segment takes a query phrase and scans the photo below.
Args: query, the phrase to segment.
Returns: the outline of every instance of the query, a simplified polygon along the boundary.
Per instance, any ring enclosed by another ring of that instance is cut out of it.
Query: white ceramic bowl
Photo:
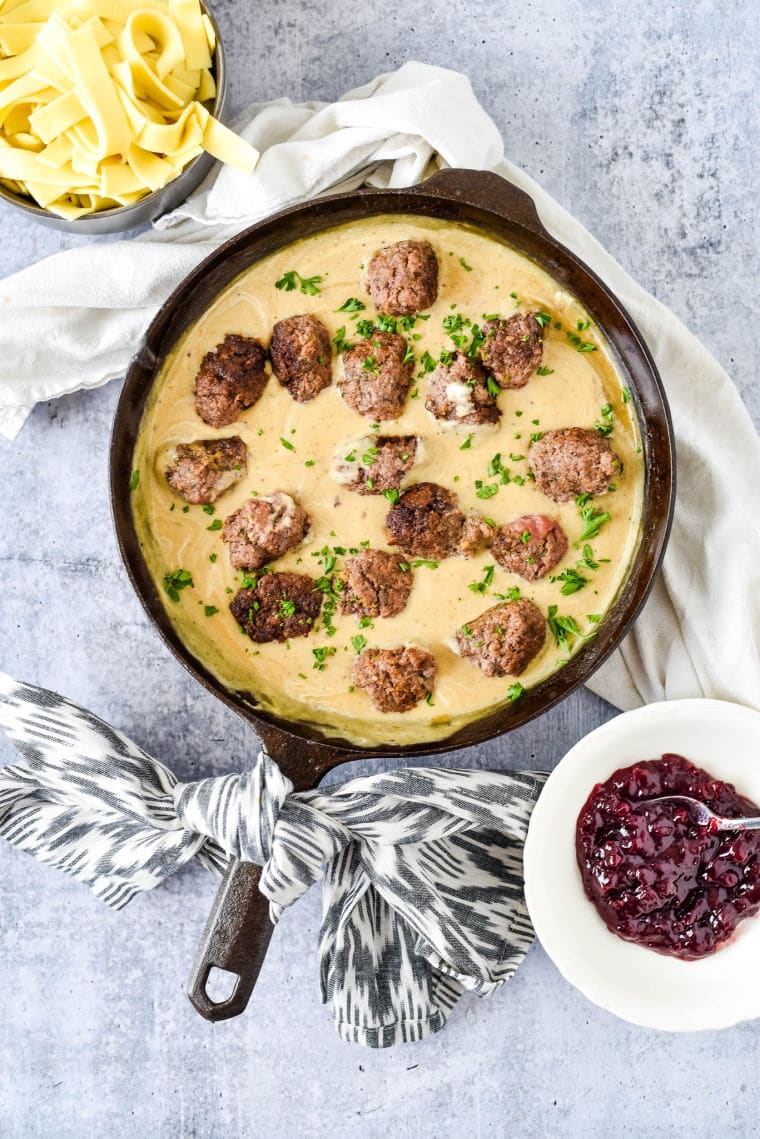
[[[549,778],[532,815],[524,855],[526,901],[539,940],[565,978],[594,1003],[628,1021],[644,1027],[680,1032],[723,1028],[760,1016],[760,914],[741,921],[732,940],[711,956],[695,961],[682,961],[620,939],[607,929],[592,903],[586,898],[575,854],[576,818],[595,784],[607,779],[618,768],[675,751],[718,778],[735,784],[739,793],[760,804],[760,712],[726,702],[695,699],[660,703],[623,714],[587,735],[568,752]]]

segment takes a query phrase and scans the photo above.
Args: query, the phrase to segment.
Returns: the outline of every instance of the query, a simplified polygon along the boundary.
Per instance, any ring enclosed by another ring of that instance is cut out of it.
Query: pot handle
[[[187,986],[187,994],[196,1011],[207,1020],[214,1022],[237,1016],[245,1010],[259,975],[274,928],[269,917],[269,901],[259,890],[261,866],[231,860],[218,890],[203,932]],[[211,972],[215,967],[237,977],[231,994],[220,1000],[215,1000],[209,995],[207,987]]]
[[[264,961],[274,928],[269,915],[269,901],[259,889],[262,868],[252,863],[231,860],[219,887],[203,931],[187,985],[188,998],[199,1014],[209,1021],[216,1022],[240,1015],[247,1007]],[[295,791],[315,788],[326,772],[352,757],[321,742],[299,740],[275,726],[259,722],[256,726],[263,748],[291,781]],[[236,978],[232,993],[217,1001],[207,991],[212,969],[224,970]]]
[[[508,221],[516,223],[544,237],[550,236],[541,222],[534,202],[529,194],[495,172],[460,168],[447,168],[439,171],[426,180],[410,188],[410,192],[424,197],[433,195],[451,202],[459,202],[479,207],[501,216]]]

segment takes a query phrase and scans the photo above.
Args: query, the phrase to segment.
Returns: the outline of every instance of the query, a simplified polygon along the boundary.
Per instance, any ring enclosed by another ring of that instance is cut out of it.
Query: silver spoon
[[[669,795],[641,801],[636,806],[660,804],[674,804],[681,805],[689,809],[695,821],[701,825],[710,826],[712,830],[747,831],[760,830],[760,817],[729,818],[719,815],[713,811],[705,804],[700,801],[690,797],[679,795]]]

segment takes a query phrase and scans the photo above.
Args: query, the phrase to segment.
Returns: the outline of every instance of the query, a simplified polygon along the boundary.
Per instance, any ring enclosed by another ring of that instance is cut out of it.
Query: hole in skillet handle
[[[212,906],[187,985],[187,994],[196,1011],[207,1020],[214,1022],[237,1016],[245,1010],[262,966],[273,930],[269,915],[269,900],[258,890],[261,868],[255,865],[231,860]],[[224,974],[226,997],[219,993],[220,973]],[[229,987],[234,978],[231,992]]]

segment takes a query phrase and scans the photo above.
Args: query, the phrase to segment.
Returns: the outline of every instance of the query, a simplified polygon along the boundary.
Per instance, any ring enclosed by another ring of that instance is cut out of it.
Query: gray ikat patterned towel
[[[323,877],[323,919],[319,947],[321,989],[342,1039],[376,1048],[420,1039],[442,1029],[455,1002],[466,989],[485,997],[511,978],[534,937],[523,897],[522,851],[529,818],[546,776],[533,772],[503,773],[413,768],[351,780],[322,790],[296,792],[274,762],[261,752],[250,771],[181,784],[167,768],[98,717],[55,694],[0,674],[0,724],[23,757],[22,762],[0,769],[0,835],[38,859],[87,884],[109,907],[123,908],[138,891],[150,890],[194,858],[221,873],[230,856],[264,866],[260,888],[268,898],[273,922],[317,880]]]

